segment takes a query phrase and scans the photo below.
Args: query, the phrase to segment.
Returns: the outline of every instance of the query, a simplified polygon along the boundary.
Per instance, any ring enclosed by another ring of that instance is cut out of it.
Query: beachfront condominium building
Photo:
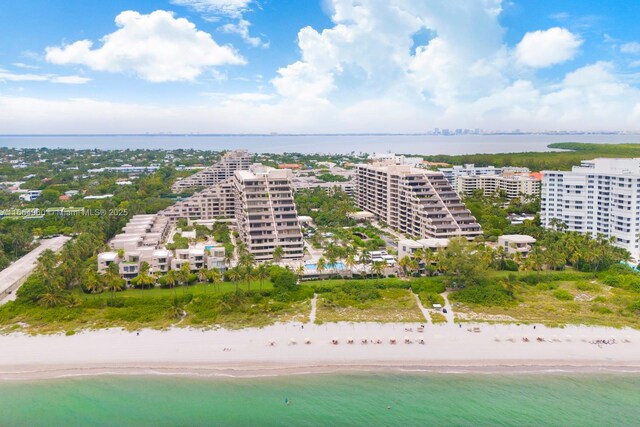
[[[236,202],[232,179],[228,180],[209,187],[201,191],[196,193],[192,196],[178,202],[161,212],[161,215],[168,218],[174,222],[181,218],[190,219],[208,220],[220,218],[231,218],[235,216],[235,208]]]
[[[181,180],[176,181],[172,186],[172,191],[178,193],[189,189],[201,187],[209,187],[225,181],[232,177],[236,170],[249,170],[251,163],[251,156],[247,150],[235,150],[224,154],[219,162],[192,175]]]
[[[462,202],[442,173],[415,168],[408,165],[399,165],[388,162],[380,162],[372,164],[361,164],[356,166],[356,203],[362,209],[372,213],[378,218],[405,235],[423,238],[449,238],[459,236],[471,239],[482,234],[481,227]]]
[[[461,175],[456,178],[456,191],[462,196],[472,195],[475,190],[482,190],[485,196],[491,196],[497,194],[503,194],[509,199],[522,198],[528,196],[538,196],[540,193],[540,184],[536,179],[524,174],[507,172],[497,175]]]
[[[455,165],[451,167],[439,168],[438,170],[443,173],[445,177],[454,189],[458,188],[458,182],[457,184],[458,177],[473,176],[482,176],[499,175],[506,172],[525,173],[529,173],[529,169],[520,167],[511,167],[497,168],[494,166],[482,166],[478,167],[473,164],[466,164],[462,165]]]
[[[258,261],[271,260],[276,247],[282,247],[284,259],[302,259],[304,246],[300,224],[293,198],[291,169],[278,170],[255,164],[247,171],[241,170],[234,173],[233,178],[208,188],[164,210],[159,214],[174,222],[182,218],[194,220],[235,219],[240,238]]]
[[[236,171],[232,181],[236,197],[235,214],[239,235],[249,251],[259,261],[272,260],[276,247],[281,247],[283,251],[282,259],[299,259],[303,257],[304,246],[300,223],[293,197],[291,182],[292,174],[291,170],[277,170],[270,168],[258,167],[250,171]]]
[[[543,226],[548,228],[558,221],[564,223],[569,230],[596,236],[600,234],[614,239],[616,245],[628,250],[636,260],[640,258],[639,248],[640,226],[640,159],[611,159],[600,158],[581,162],[581,166],[574,166],[571,171],[543,171],[541,198],[541,220]]]

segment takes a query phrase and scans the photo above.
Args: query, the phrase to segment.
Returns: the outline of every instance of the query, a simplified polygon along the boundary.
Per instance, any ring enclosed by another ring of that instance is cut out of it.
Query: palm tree
[[[176,296],[174,296],[170,306],[170,313],[171,317],[178,319],[182,318],[185,314],[184,305],[183,301],[181,300]]]
[[[354,254],[353,253],[349,253],[346,257],[345,262],[346,267],[351,271],[352,271],[356,264],[356,259]]]
[[[41,273],[45,280],[45,284],[51,284],[54,272],[54,269],[58,262],[58,258],[56,254],[52,250],[48,249],[40,254],[37,261],[37,271]]]
[[[182,297],[185,294],[187,286],[189,283],[189,276],[191,273],[191,267],[188,262],[183,262],[180,266],[180,270],[178,270],[176,276],[178,280],[182,286]]]
[[[296,268],[296,274],[298,277],[299,282],[301,282],[302,278],[303,278],[306,271],[304,263],[300,263]]]
[[[400,272],[402,272],[404,276],[408,276],[408,268],[411,260],[409,256],[405,256],[398,261],[398,265],[400,268]]]
[[[84,286],[87,291],[91,294],[95,294],[103,292],[103,287],[99,277],[93,268],[89,267],[86,272],[84,282]]]
[[[373,273],[379,278],[382,276],[386,267],[386,262],[382,261],[377,261],[373,263],[372,268]]]
[[[215,268],[213,269],[208,271],[208,277],[211,283],[212,283],[217,287],[218,293],[220,290],[219,285],[222,280],[222,274],[219,269]]]
[[[238,267],[235,267],[229,270],[228,270],[227,274],[230,280],[234,283],[236,290],[236,294],[240,293],[239,292],[238,282],[242,279],[243,276],[241,271],[240,271]]]
[[[332,252],[334,252],[327,256],[327,263],[329,268],[335,273],[337,273],[337,266],[336,266],[338,259],[336,255],[335,255],[335,251]]]
[[[274,250],[273,255],[273,259],[275,263],[279,263],[283,258],[285,254],[284,250],[282,246],[277,246]]]
[[[208,276],[208,271],[206,267],[204,267],[200,269],[198,273],[198,279],[201,283],[205,283],[208,279],[209,275]],[[205,289],[206,291],[206,286]]]
[[[38,302],[39,304],[45,307],[55,307],[64,304],[67,300],[67,295],[57,286],[48,286],[46,292],[39,297]]]
[[[316,270],[320,275],[326,268],[326,261],[324,257],[320,257],[317,262],[316,265]]]
[[[258,266],[255,271],[255,276],[259,281],[260,291],[262,291],[262,289],[263,281],[269,277],[270,273],[269,269],[269,265],[265,263],[263,263]]]
[[[252,264],[247,264],[242,267],[242,273],[244,277],[247,282],[247,290],[250,291],[251,280],[253,279],[255,275],[254,268]]]
[[[111,300],[115,300],[115,293],[123,290],[126,286],[126,281],[118,275],[114,275],[107,272],[107,275],[105,277],[105,281],[104,286],[106,290],[111,292]]]

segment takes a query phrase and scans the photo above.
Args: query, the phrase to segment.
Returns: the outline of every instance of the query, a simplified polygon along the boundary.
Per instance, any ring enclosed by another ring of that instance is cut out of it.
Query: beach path
[[[314,295],[311,301],[311,311],[309,317],[309,323],[313,324],[314,323],[316,318],[317,304],[317,294],[314,293]]]
[[[449,292],[447,291],[441,294],[443,296],[445,303],[444,307],[447,311],[447,313],[441,313],[446,317],[448,325],[449,324],[453,324],[454,322],[454,316],[451,304],[450,303],[448,297]]]
[[[432,323],[431,317],[429,314],[428,310],[426,310],[422,304],[418,294],[412,293],[416,299],[417,304],[419,308],[423,314],[427,323],[427,324],[431,325]]]

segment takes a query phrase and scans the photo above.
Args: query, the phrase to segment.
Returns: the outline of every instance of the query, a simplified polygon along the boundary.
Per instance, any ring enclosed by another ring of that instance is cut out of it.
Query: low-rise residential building
[[[37,199],[41,196],[42,192],[41,190],[27,190],[27,191],[20,195],[19,198],[24,201],[29,202],[33,201]]]
[[[506,250],[509,255],[519,254],[522,258],[526,258],[531,250],[532,245],[536,243],[536,239],[530,236],[526,235],[503,235],[498,237],[498,247],[502,247]]]
[[[458,178],[461,177],[488,176],[515,173],[527,174],[530,172],[528,168],[522,167],[508,167],[498,168],[494,166],[476,166],[473,164],[465,164],[463,165],[456,165],[449,167],[444,167],[437,169],[442,173],[453,188],[458,188]]]
[[[432,253],[436,253],[447,248],[449,244],[449,239],[430,238],[428,239],[424,239],[414,240],[406,239],[398,241],[398,258],[401,259],[406,256],[413,257],[417,249],[420,249],[424,251],[431,251]]]
[[[110,264],[114,263],[119,264],[119,257],[117,252],[105,252],[98,254],[97,258],[98,266],[98,273],[104,274],[107,270]]]
[[[460,195],[471,195],[476,190],[482,190],[485,196],[491,196],[497,194],[503,194],[509,199],[513,199],[522,198],[528,196],[538,196],[540,193],[540,186],[538,181],[527,174],[504,173],[499,175],[463,175],[456,178],[457,185],[456,190]]]

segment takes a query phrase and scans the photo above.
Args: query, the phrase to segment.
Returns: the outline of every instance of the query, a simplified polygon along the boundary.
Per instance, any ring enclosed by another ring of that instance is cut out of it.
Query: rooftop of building
[[[511,242],[516,243],[535,243],[537,240],[531,236],[525,235],[503,235],[498,237],[501,239]]]

